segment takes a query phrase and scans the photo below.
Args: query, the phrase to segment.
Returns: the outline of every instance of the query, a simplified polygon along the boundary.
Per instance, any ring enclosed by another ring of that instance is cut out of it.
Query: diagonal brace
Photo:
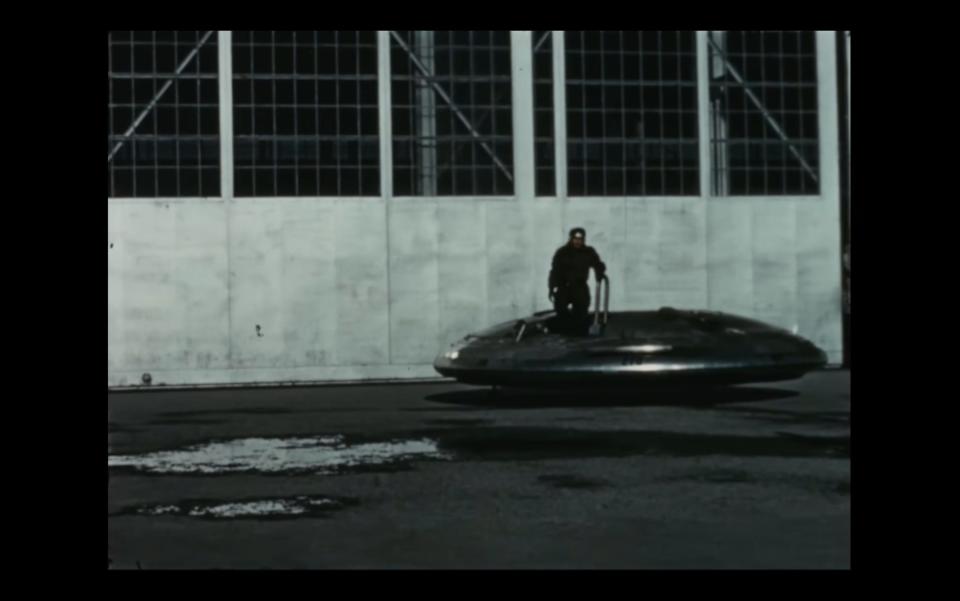
[[[478,142],[483,149],[491,158],[507,179],[512,182],[513,178],[509,170],[495,154],[488,144],[482,140],[479,134],[457,106],[430,74],[428,69],[422,64],[402,38],[394,31],[390,31],[392,36],[406,53],[414,65],[439,96],[444,100],[458,118]]]
[[[108,155],[108,163],[112,162],[112,159],[122,146],[131,136],[135,130],[143,120],[156,105],[165,92],[171,87],[175,78],[181,74],[186,67],[198,53],[200,49],[212,35],[215,31],[208,31],[177,68],[172,79],[168,79],[146,107],[125,132],[122,137],[113,148]]]
[[[538,42],[533,46],[533,52],[536,53],[540,48],[550,37],[552,33],[551,31],[547,31]]]
[[[735,80],[740,84],[747,96],[760,111],[763,116],[781,139],[786,142],[790,151],[798,160],[815,182],[819,181],[813,169],[802,156],[785,132],[781,128],[775,119],[747,85],[744,79],[731,63],[723,51],[712,38],[708,37],[707,41],[719,55]]]

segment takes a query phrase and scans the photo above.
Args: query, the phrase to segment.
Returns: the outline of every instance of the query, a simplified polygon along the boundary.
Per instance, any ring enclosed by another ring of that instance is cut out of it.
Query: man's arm
[[[592,267],[593,267],[597,281],[603,278],[605,274],[606,268],[605,264],[601,260],[599,255],[595,249],[593,249],[593,259],[594,259]]]
[[[548,286],[551,293],[552,293],[554,289],[560,286],[561,275],[560,260],[561,253],[558,249],[554,255],[552,261],[551,269],[548,280]]]

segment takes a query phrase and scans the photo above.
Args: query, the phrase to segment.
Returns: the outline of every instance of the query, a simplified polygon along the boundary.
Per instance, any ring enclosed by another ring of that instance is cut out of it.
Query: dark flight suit
[[[557,250],[553,258],[551,271],[549,277],[549,286],[552,293],[555,289],[554,306],[558,316],[558,320],[570,334],[586,335],[589,328],[588,310],[590,303],[590,293],[587,282],[590,267],[594,269],[597,279],[601,279],[605,272],[605,266],[595,249],[584,244],[580,249],[576,249],[571,242]]]

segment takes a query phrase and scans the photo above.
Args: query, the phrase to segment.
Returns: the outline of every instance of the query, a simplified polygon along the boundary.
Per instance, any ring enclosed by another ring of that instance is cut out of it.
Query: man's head
[[[570,244],[575,248],[580,248],[584,245],[585,239],[585,229],[578,227],[570,230]]]

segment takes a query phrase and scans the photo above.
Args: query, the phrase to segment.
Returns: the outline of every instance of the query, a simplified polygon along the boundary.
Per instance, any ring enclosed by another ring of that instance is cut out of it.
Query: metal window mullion
[[[563,31],[552,31],[553,90],[554,142],[554,159],[555,191],[558,199],[565,200],[568,196],[567,184],[568,180],[567,135],[566,82],[565,55],[565,40]]]
[[[180,109],[179,90],[179,85],[174,84],[174,164],[175,184],[176,194],[179,196],[185,195],[182,189],[181,175],[180,154],[180,139],[179,116]],[[176,52],[178,40],[177,31],[173,31],[173,41],[174,63],[176,63]],[[223,187],[221,184],[221,191]]]
[[[805,139],[803,123],[806,111],[803,105],[803,93],[806,88],[800,87],[798,91],[797,99],[799,103],[797,114],[797,123],[799,127],[800,137],[801,140]],[[799,49],[800,41],[798,38],[797,42],[798,50],[797,61],[797,82],[803,84],[803,70],[802,68],[804,56],[803,51]],[[807,179],[805,175],[801,175],[800,180],[800,194],[803,194],[807,188]],[[802,150],[799,155],[803,156]]]
[[[314,79],[313,83],[314,97],[314,107],[315,117],[313,137],[315,138],[314,167],[314,176],[316,183],[316,191],[317,195],[322,195],[321,172],[320,159],[321,155],[320,136],[321,125],[320,116],[320,107],[318,102],[320,87],[319,71],[320,55],[320,47],[318,41],[318,32],[313,30]]]
[[[422,168],[419,151],[419,141],[418,116],[416,111],[418,104],[418,96],[416,88],[416,77],[413,69],[411,69],[409,79],[409,112],[410,117],[409,134],[409,146],[410,182],[409,195],[414,196],[422,193],[419,181],[419,174]],[[409,46],[416,42],[416,31],[409,31],[407,40]]]
[[[627,96],[626,92],[627,70],[627,62],[626,43],[623,36],[623,30],[620,30],[620,132],[620,180],[621,192],[625,197],[627,193]]]
[[[419,178],[421,168],[420,151],[420,131],[417,126],[419,114],[417,112],[418,103],[417,82],[415,69],[411,68],[407,76],[409,83],[407,87],[409,105],[410,124],[407,135],[409,136],[409,145],[410,184],[408,193],[412,196],[416,196],[422,193]],[[417,38],[417,33],[414,29],[407,32],[408,47],[412,48]]]
[[[753,169],[750,160],[750,148],[751,134],[749,125],[750,121],[747,112],[748,105],[747,91],[749,82],[747,81],[746,74],[744,74],[742,86],[743,90],[742,99],[742,107],[744,123],[744,133],[743,137],[744,143],[744,168],[746,175],[746,179],[744,183],[744,192],[747,196],[751,194],[751,178]],[[744,57],[744,65],[746,58],[746,31],[740,31],[741,43],[741,50]]]
[[[196,58],[196,86],[197,90],[196,95],[197,100],[195,108],[196,110],[197,127],[196,132],[198,148],[197,157],[198,181],[198,195],[202,196],[204,171],[203,166],[203,150],[201,120],[202,122],[200,105],[202,104],[201,99],[201,80],[199,77],[201,70],[200,65],[199,46]],[[197,31],[198,39],[201,32]]]
[[[685,112],[683,89],[683,70],[684,58],[682,36],[683,32],[677,31],[673,33],[676,37],[676,51],[675,56],[676,60],[677,80],[676,85],[677,105],[675,111],[675,115],[677,127],[677,137],[679,141],[675,146],[678,164],[677,171],[680,179],[679,194],[686,195],[686,164],[684,160],[686,133],[684,126]]]
[[[108,77],[116,79],[125,79],[129,80],[144,79],[154,79],[154,74],[149,74],[128,72],[112,71],[108,71]],[[158,69],[156,76],[165,79],[173,79],[179,74],[174,71],[170,71],[160,72]],[[202,74],[198,76],[202,79],[216,79],[216,74]]]
[[[469,160],[466,156],[463,164],[468,166],[469,179],[465,184],[461,178],[458,188],[458,159],[460,146],[457,142],[456,121],[452,112],[448,115],[449,123],[451,183],[451,194],[457,194],[463,186],[473,186],[475,182],[475,175],[477,167],[477,144],[468,144],[468,151]],[[474,79],[476,75],[475,54],[469,33],[466,47],[468,62],[469,79],[466,98],[462,98],[455,100],[460,104],[469,107],[473,97],[473,87],[476,83]],[[453,33],[448,31],[449,41],[448,49],[450,72],[448,82],[450,97],[453,101],[455,92],[455,83],[452,76],[455,71],[455,48],[464,48],[455,45]]]
[[[437,151],[437,109],[436,94],[431,85],[436,77],[436,31],[418,30],[413,32],[414,51],[424,68],[418,82],[415,74],[411,79],[415,101],[415,146],[417,158],[416,183],[417,194],[421,196],[436,196],[439,170]]]
[[[784,117],[789,113],[786,109],[784,79],[784,39],[785,31],[779,31],[779,54],[778,58],[779,66],[779,84],[780,98],[782,113]],[[782,173],[781,186],[781,193],[786,194],[788,190],[787,185],[788,179],[786,166],[787,162],[783,159],[780,169]],[[781,153],[786,153],[786,144],[781,142]]]
[[[496,61],[495,57],[496,41],[496,32],[488,32],[490,61],[489,85],[490,89],[490,110],[492,114],[491,118],[490,135],[490,144],[496,154],[497,127],[496,114],[497,100],[495,84],[496,82]],[[492,179],[492,193],[498,194],[497,181],[497,169],[495,164],[492,164],[490,171]],[[511,120],[513,115],[512,98],[512,85],[513,77],[511,75],[511,99],[507,102],[511,104]],[[515,134],[515,130],[511,124],[511,142]],[[516,195],[516,184],[514,175],[513,195]],[[508,49],[512,46],[508,36]],[[512,71],[512,55],[509,59]],[[515,157],[511,156],[511,167]],[[481,108],[479,104],[477,108]],[[512,151],[512,155],[516,154]]]
[[[835,36],[826,31],[815,31],[814,36],[814,51],[816,68],[817,110],[817,140],[819,159],[818,193],[822,197],[841,198],[839,172],[840,159],[838,110],[837,51],[837,41]]]
[[[280,175],[279,160],[279,147],[277,117],[277,89],[276,68],[276,31],[272,29],[271,34],[270,48],[271,54],[271,106],[272,128],[271,134],[273,149],[272,163],[273,179],[273,196],[279,195],[279,179]]]
[[[607,185],[607,155],[606,148],[607,144],[606,131],[607,109],[606,94],[607,82],[605,70],[605,63],[606,53],[604,48],[604,44],[606,31],[600,31],[600,42],[598,56],[600,64],[600,86],[601,90],[600,109],[600,115],[601,129],[600,134],[601,154],[601,177],[602,184],[600,188],[601,195],[605,196],[608,194]]]
[[[514,190],[515,197],[519,199],[533,199],[535,195],[536,168],[534,155],[535,151],[534,112],[533,41],[531,31],[511,32],[512,106]]]
[[[440,195],[439,184],[440,171],[437,145],[440,126],[437,117],[436,97],[431,111],[425,110],[424,87],[430,84],[424,81],[417,85],[416,72],[411,72],[411,79],[413,94],[414,118],[414,139],[413,148],[416,154],[413,162],[416,167],[413,173],[416,182],[415,189],[419,196]],[[431,36],[433,50],[428,63],[424,65],[426,72],[420,71],[422,78],[432,78],[432,82],[437,82],[437,52],[436,48],[437,32],[433,31]],[[419,47],[424,38],[423,29],[412,33],[412,41]],[[446,49],[451,66],[453,63],[453,43],[448,43]],[[452,170],[456,154],[450,151],[448,168]],[[451,172],[451,183],[456,181],[456,174]],[[433,181],[424,174],[435,173]],[[453,122],[451,118],[450,132],[453,133]],[[430,114],[430,120],[426,120],[424,114]],[[428,147],[432,152],[427,152]]]
[[[461,111],[469,110],[473,102],[473,88],[476,82],[471,79],[477,75],[476,55],[472,42],[472,38],[468,33],[467,42],[467,54],[469,58],[471,82],[467,88],[467,96],[456,101],[464,106]],[[475,188],[478,161],[477,156],[477,144],[469,144],[469,162],[463,163],[469,166],[469,178],[465,185],[473,192]],[[451,164],[455,164],[457,155],[457,143],[456,122],[451,114],[450,119],[450,131],[451,141],[450,146]],[[455,54],[453,50],[455,46],[453,33],[450,33],[450,57],[451,75],[454,69]],[[456,84],[451,76],[449,85],[450,95],[454,93]],[[479,137],[480,132],[474,127]],[[467,113],[463,112],[463,116],[467,117]],[[457,189],[454,185],[454,194]],[[477,137],[478,141],[483,138]]]
[[[815,123],[814,127],[814,131],[810,131],[805,125],[804,113],[801,113],[800,120],[800,140],[812,139],[816,140],[819,139],[819,129]],[[814,39],[813,59],[814,63],[814,78],[816,78],[817,64],[816,66],[818,48],[817,39],[818,31],[812,32]],[[808,173],[803,173],[801,176],[802,185],[801,190],[801,194],[808,194],[809,187],[807,177]],[[804,112],[812,112],[815,116],[819,109],[819,104],[817,100],[814,100],[814,105]],[[806,145],[800,142],[797,147],[800,155],[805,158]],[[821,169],[821,165],[817,165],[815,170],[810,166],[811,171],[817,172]],[[803,83],[803,69],[800,69],[801,83]],[[801,85],[801,99],[806,87]],[[811,177],[816,181],[816,174]],[[834,42],[834,51],[836,51],[836,45]],[[801,67],[803,63],[803,59],[801,57]],[[839,104],[837,104],[837,110],[839,110]],[[839,102],[838,96],[836,99]]]
[[[451,113],[450,117],[450,148],[451,194],[457,194],[457,177],[458,171],[456,133],[456,122]],[[469,163],[464,163],[470,166],[469,172],[472,184],[473,173],[477,163],[477,149],[476,145],[469,145],[470,155]],[[447,49],[450,55],[450,70],[452,75],[454,70],[455,58],[453,33],[448,31],[450,43]],[[470,75],[472,78],[476,70],[474,63],[473,49],[469,45],[468,39],[467,52],[467,61],[470,66]],[[453,77],[449,81],[451,100],[455,91]],[[464,98],[457,101],[463,104]],[[471,96],[467,94],[467,102]]]
[[[491,41],[487,47],[489,58],[490,71],[486,74],[487,81],[483,83],[490,88],[491,107],[495,105],[496,100],[495,95],[495,84],[494,71],[495,55],[494,50],[496,42],[494,32],[488,32],[488,38]],[[495,110],[491,117],[490,136],[490,146],[494,147],[496,136],[496,116]],[[496,170],[495,165],[491,165],[490,174],[492,178],[492,188],[496,194]],[[476,99],[475,112],[479,112],[483,107]],[[512,97],[512,83],[511,85],[511,99]]]
[[[471,122],[474,122],[477,111],[478,104],[474,92],[475,86],[484,84],[476,80],[480,79],[477,73],[473,60],[471,58],[471,73],[475,79],[474,82],[470,85],[467,106],[471,107]],[[479,161],[477,159],[477,146],[473,144],[472,149],[471,182],[473,194],[478,194],[478,181],[477,177],[480,169]],[[474,39],[474,31],[470,31],[468,44],[470,49],[471,57],[477,52],[482,51],[477,49]],[[492,128],[496,125],[495,114],[490,124]],[[489,78],[489,72],[485,75]],[[490,66],[492,71],[492,63]]]
[[[300,196],[299,184],[300,166],[299,128],[298,121],[298,108],[297,81],[295,78],[292,83],[293,91],[293,116],[294,132],[293,136],[294,152],[294,196]],[[297,65],[297,32],[293,30],[292,35],[293,42],[292,47],[293,62],[292,65],[292,70],[295,75],[298,74]]]
[[[762,153],[761,153],[763,168],[763,194],[770,194],[769,177],[769,160],[767,146],[767,125],[762,128]],[[763,32],[759,32],[760,40],[759,39],[760,47],[759,57],[760,65],[760,82],[766,83],[764,44]],[[761,97],[761,102],[764,106],[768,106],[768,99],[766,85],[761,85],[760,93]]]
[[[487,48],[489,59],[490,71],[486,74],[487,80],[484,85],[489,86],[490,91],[491,113],[489,143],[496,153],[495,143],[497,135],[497,116],[494,108],[497,101],[495,91],[495,54],[496,40],[495,32],[488,32],[488,33],[489,44]],[[496,168],[495,164],[491,164],[490,173],[493,194],[497,194],[497,181]],[[479,112],[483,108],[477,99],[475,107],[475,112]],[[512,104],[512,82],[511,85],[511,100],[507,100]],[[511,167],[513,164],[513,157],[511,157]],[[477,127],[481,124],[479,118]]]
[[[637,32],[638,40],[638,82],[640,82],[638,88],[639,110],[641,116],[639,126],[639,135],[640,141],[639,152],[640,194],[647,195],[646,152],[646,139],[645,135],[646,127],[645,119],[646,115],[644,99],[646,89],[644,75],[644,62],[643,37],[642,32]]]
[[[131,148],[131,172],[132,196],[137,197],[137,176],[138,168],[137,135],[133,129],[129,137],[129,141]],[[134,34],[132,30],[130,33],[130,66],[131,72],[135,72],[135,55]],[[135,82],[131,82],[131,101],[134,106],[137,106],[136,89]]]
[[[684,188],[685,194],[701,196],[699,177],[700,169],[699,123],[697,121],[700,112],[698,107],[699,101],[696,96],[698,92],[698,75],[696,47],[696,32],[690,32],[684,35],[690,35],[693,41],[692,54],[684,54],[681,58],[680,67],[682,72],[684,65],[690,64],[693,70],[691,78],[686,80],[680,92],[683,105],[683,111],[681,127],[684,136],[682,144],[684,153],[689,152],[692,145],[690,136],[696,136],[696,159],[692,168],[696,177],[691,188],[686,177],[690,175],[691,166],[684,161],[684,175],[685,179]],[[693,103],[688,105],[684,99],[685,90],[692,88],[689,83],[693,83],[692,90],[694,96]],[[695,125],[693,131],[689,128],[685,118],[692,113]]]
[[[845,126],[847,130],[846,135],[846,154],[848,161],[847,171],[848,173],[848,207],[847,220],[849,228],[851,207],[849,203],[850,194],[849,184],[852,172],[852,167],[849,162],[849,159],[852,147],[852,140],[850,136],[851,118],[851,77],[850,65],[851,65],[851,31],[843,31],[845,51],[845,57],[846,61],[845,76],[846,74],[844,85],[846,89],[846,97]],[[822,162],[819,167],[822,171]],[[820,48],[818,43],[817,48]]]
[[[658,117],[660,125],[658,144],[659,161],[660,183],[660,190],[656,193],[666,195],[667,191],[666,180],[667,171],[665,158],[665,139],[664,135],[665,125],[664,118],[665,110],[664,106],[663,59],[663,31],[657,30],[657,46],[658,80],[657,84],[658,104]]]
[[[159,150],[158,146],[159,124],[159,110],[154,114],[153,129],[153,138],[152,142],[153,156],[153,165],[154,195],[159,196]],[[152,41],[150,45],[151,53],[154,95],[156,98],[158,81],[157,72],[157,62],[156,31],[151,31],[152,37]]]
[[[696,57],[698,125],[699,141],[698,147],[699,155],[699,192],[702,197],[706,198],[718,191],[709,186],[713,179],[713,172],[714,166],[712,162],[714,141],[711,132],[711,119],[712,115],[710,99],[710,92],[709,51],[707,43],[708,31],[696,31]]]
[[[452,109],[448,113],[449,127],[448,131],[449,143],[448,168],[450,172],[451,181],[449,194],[454,195],[458,194],[458,170],[456,132],[456,122]],[[455,46],[452,31],[446,31],[447,45],[446,49],[448,56],[448,83],[452,100],[455,92],[453,76],[455,63]],[[473,50],[467,46],[469,70],[468,77],[472,78],[475,74]],[[439,194],[439,171],[438,158],[434,155],[433,164],[437,179],[435,189],[435,194]],[[471,162],[469,163],[471,175],[476,163],[476,146],[471,144],[470,149]],[[434,152],[438,151],[439,136],[435,122],[433,133]],[[430,75],[436,82],[436,61],[434,60],[430,69]],[[434,50],[433,58],[436,58],[435,44],[436,40],[436,32],[433,32]],[[434,117],[437,109],[434,107]],[[474,85],[471,80],[469,86]]]
[[[803,96],[805,88],[801,87],[798,90],[798,114],[799,138],[804,140],[804,121],[805,113]],[[803,72],[802,65],[804,61],[804,54],[800,48],[801,39],[798,39],[797,74],[798,82],[803,83]],[[802,174],[800,180],[800,194],[804,194],[806,187],[806,176]],[[803,35],[802,31],[799,35]],[[801,150],[800,154],[803,154]]]
[[[377,31],[378,67],[378,106],[380,169],[380,195],[386,202],[393,196],[393,188],[392,123],[391,118],[392,100],[390,38],[389,31]]]
[[[385,233],[384,248],[387,259],[386,279],[387,295],[387,364],[392,362],[392,344],[389,324],[391,323],[391,308],[390,295],[392,290],[391,286],[390,253],[391,243],[390,239],[392,198],[393,194],[393,180],[392,91],[391,54],[390,31],[377,31],[376,37],[377,51],[377,75],[378,97],[377,101],[378,119],[380,186],[380,194],[384,202]]]
[[[339,60],[340,39],[338,30],[334,32],[334,71],[335,75],[334,88],[335,132],[334,151],[336,171],[336,188],[338,196],[342,194],[342,170],[340,158],[340,142],[341,138],[340,121],[341,110],[340,109],[340,83]]]
[[[258,132],[256,126],[256,85],[252,82],[251,91],[251,133],[250,137],[251,147],[251,195],[255,197],[257,188],[256,183],[258,170],[257,157]],[[257,46],[253,38],[251,32],[250,37],[250,68],[249,73],[256,74],[254,56]]]
[[[466,107],[470,107],[471,113],[475,113],[474,109],[476,105],[474,91],[475,86],[480,85],[477,81],[477,70],[474,57],[477,51],[474,42],[474,30],[469,30],[467,44],[469,56],[470,72],[472,80],[468,87],[469,92],[467,96]],[[471,144],[471,155],[470,172],[471,194],[477,194],[477,173],[479,169],[479,163],[477,159],[477,144]],[[450,88],[452,93],[455,84],[451,81]],[[475,121],[475,114],[470,114],[471,121]],[[491,125],[495,126],[495,115]],[[455,64],[451,61],[451,65]]]
[[[486,82],[480,81],[478,85],[488,84],[491,89],[491,102],[493,102],[493,85],[491,75],[493,68],[493,54],[492,50],[493,42],[488,43],[489,61],[489,69],[488,73],[484,74],[482,78],[489,78]],[[470,86],[469,104],[472,108],[471,122],[476,121],[476,115],[478,112],[479,104],[474,93],[474,85]],[[473,194],[479,194],[478,181],[477,177],[480,168],[479,163],[476,159],[476,145],[474,145],[473,186]],[[471,54],[478,51],[474,36],[475,32],[471,30],[469,40]],[[496,115],[493,115],[491,122],[491,131],[495,131],[496,121]],[[496,176],[495,172],[492,173],[494,179],[492,183],[495,187]],[[488,32],[488,40],[493,33]],[[493,143],[492,135],[489,142]],[[483,51],[482,46],[479,51]],[[477,76],[476,71],[473,76]]]
[[[407,89],[405,112],[409,119],[406,142],[408,157],[406,168],[408,172],[409,182],[408,188],[404,192],[412,196],[417,195],[417,166],[418,156],[417,152],[416,119],[415,111],[416,103],[416,85],[414,73],[407,63],[403,62],[409,69],[409,74],[405,75],[408,82]],[[413,43],[415,33],[407,32],[408,42]]]
[[[356,78],[356,72],[359,72],[359,59],[361,48],[360,35],[360,31],[353,31],[354,44],[352,49],[354,53],[355,61],[353,66],[355,71],[349,74],[344,76],[347,84],[352,84],[356,92],[356,99],[350,108],[355,112],[355,123],[356,129],[354,134],[350,136],[351,140],[347,140],[352,150],[354,143],[357,151],[356,155],[351,155],[351,164],[348,166],[355,171],[357,182],[357,194],[362,196],[362,183],[360,179],[361,173],[361,144],[360,131],[361,125],[360,112],[360,97],[359,82]]]
[[[360,57],[362,49],[361,37],[362,31],[355,31],[355,62],[356,70],[353,75],[356,92],[354,109],[356,113],[356,147],[357,151],[355,168],[357,176],[357,194],[364,197],[363,178],[364,171],[362,158],[363,152],[363,143],[361,115],[362,111],[362,106],[359,73],[360,75]]]
[[[714,176],[715,191],[718,196],[728,196],[730,192],[730,183],[732,175],[730,156],[731,141],[729,125],[733,114],[732,110],[731,87],[722,81],[718,86],[720,91],[717,103],[712,106],[714,120],[713,125],[713,134],[716,141],[713,147],[716,159]],[[715,76],[724,76],[717,66],[725,67],[724,63],[719,63],[719,54],[713,46],[712,42],[714,35],[721,40],[724,49],[728,48],[729,31],[707,31],[707,43],[709,50],[708,58],[711,70],[711,85]]]
[[[232,70],[232,31],[219,31],[218,36],[218,70],[219,100],[218,104],[220,132],[220,164],[221,170],[220,179],[221,199],[232,200],[234,193],[233,104],[232,85],[233,81]],[[179,149],[178,147],[177,162],[179,174]],[[176,130],[179,134],[179,125]]]
[[[108,147],[113,137],[115,120],[114,115],[114,79],[108,75]],[[110,179],[108,193],[108,197],[113,197],[116,192],[116,168],[109,162],[108,167]],[[113,66],[113,42],[108,31],[108,69],[112,70]]]
[[[731,142],[730,123],[732,114],[732,93],[733,87],[724,82],[722,86],[723,97],[717,112],[721,118],[717,120],[716,125],[717,138],[722,141],[717,147],[719,162],[722,167],[722,171],[717,178],[720,194],[724,196],[730,195],[732,177]],[[728,47],[729,31],[724,31],[719,34],[724,52]],[[723,74],[725,78],[727,66],[717,49],[713,48],[714,54],[720,59],[719,64],[724,68]],[[712,38],[708,36],[708,45],[712,46]],[[719,63],[711,59],[711,66]],[[742,173],[747,173],[744,168]]]
[[[552,45],[550,56],[551,64],[547,72],[543,72],[542,68],[537,66],[543,62],[537,58],[545,44],[552,39],[552,31],[542,32],[540,39],[534,46],[532,53],[534,96],[534,156],[535,196],[549,196],[540,186],[540,174],[548,172],[547,161],[551,165],[555,162],[554,157],[545,157],[540,152],[540,142],[551,142],[555,138],[551,126],[549,134],[541,129],[538,117],[544,114],[552,115],[553,111],[552,94],[552,87],[549,93],[549,108],[545,110],[544,106],[547,102],[547,98],[543,97],[543,88],[539,85],[548,81],[552,85],[553,78],[552,63]],[[555,180],[552,189],[552,195],[556,195]]]
[[[480,78],[480,85],[489,85],[491,89],[491,103],[493,100],[493,85],[491,75],[493,68],[493,62],[492,41],[486,49],[489,55],[489,61],[490,70]],[[470,96],[470,104],[472,108],[473,117],[472,122],[476,120],[475,116],[479,111],[479,104],[474,93],[474,87],[471,85]],[[480,168],[479,161],[474,164],[473,193],[478,195],[478,177]],[[476,51],[481,52],[485,50],[481,47],[478,51],[473,36],[473,32],[471,31],[470,43],[472,52]],[[496,120],[496,116],[494,115],[491,121],[491,130],[495,132]],[[493,144],[493,136],[490,136],[490,144]],[[476,158],[476,146],[474,146],[474,155]],[[493,185],[495,185],[495,173],[492,174],[494,178]]]
[[[580,31],[581,41],[581,67],[583,71],[581,75],[580,87],[582,104],[581,105],[581,117],[583,129],[581,133],[582,155],[582,169],[584,176],[584,195],[595,195],[594,191],[590,189],[589,184],[590,180],[589,173],[592,170],[588,160],[589,155],[588,142],[589,135],[588,128],[588,118],[590,113],[587,108],[587,86],[586,82],[587,60],[588,54],[586,50],[586,45],[587,39],[585,31]]]

